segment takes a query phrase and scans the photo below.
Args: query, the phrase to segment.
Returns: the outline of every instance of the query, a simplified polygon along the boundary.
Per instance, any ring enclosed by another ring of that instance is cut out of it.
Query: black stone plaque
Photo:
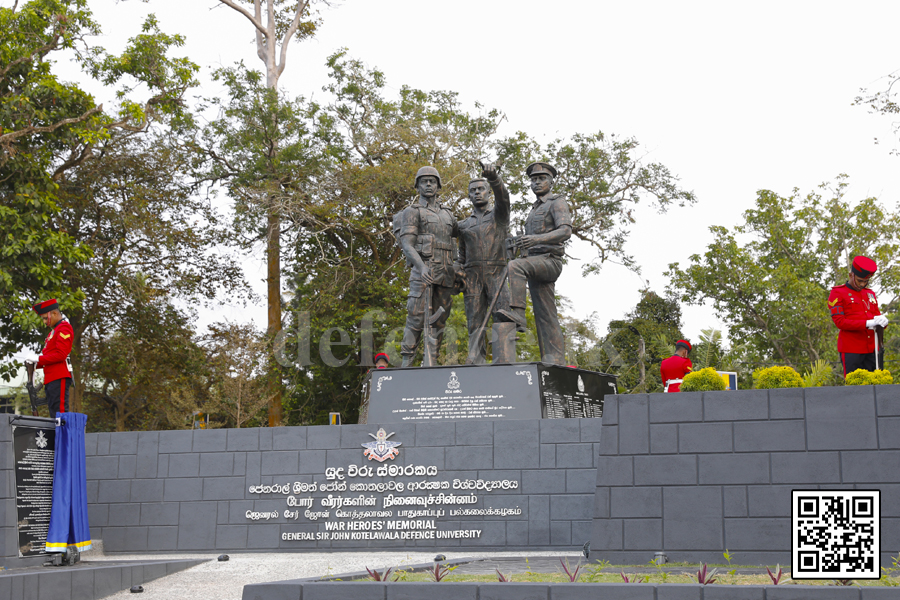
[[[49,426],[45,427],[16,425],[13,428],[16,487],[16,498],[19,556],[24,557],[43,554],[50,520],[55,448],[55,423],[48,419]]]
[[[607,393],[616,394],[615,376],[590,371],[540,363],[464,365],[400,369],[379,369],[370,371],[363,388],[363,397],[359,423],[434,422],[485,419],[592,418],[602,416],[603,396]]]
[[[542,401],[541,406],[542,418],[596,418],[602,416],[603,398],[606,393],[615,394],[616,390],[614,376],[584,370],[544,365],[540,365],[539,370],[541,381]]]

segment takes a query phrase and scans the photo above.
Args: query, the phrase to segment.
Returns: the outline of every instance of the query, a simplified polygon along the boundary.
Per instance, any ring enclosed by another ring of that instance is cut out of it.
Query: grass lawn
[[[623,583],[622,571],[634,582],[655,583],[696,583],[696,575],[699,567],[695,564],[676,564],[666,564],[665,569],[652,569],[645,565],[612,566],[608,565],[590,565],[579,571],[578,583]],[[757,574],[728,573],[733,569],[759,569],[759,566],[717,565],[710,565],[708,570],[717,569],[713,585],[771,585],[772,581],[767,573]],[[786,572],[782,577],[778,585],[811,585],[834,586],[844,583],[855,586],[900,586],[900,571],[892,569],[890,575],[886,575],[877,580],[854,580],[839,582],[832,580],[792,580]],[[542,573],[530,571],[517,573],[503,572],[504,577],[513,582],[565,583],[570,580],[561,568],[555,573]],[[498,582],[498,576],[496,572],[492,574],[474,574],[454,573],[455,569],[451,569],[441,582]],[[409,572],[399,569],[390,574],[390,581],[397,577],[399,582],[426,582],[434,580],[428,571]],[[571,564],[570,571],[574,570],[575,564]]]

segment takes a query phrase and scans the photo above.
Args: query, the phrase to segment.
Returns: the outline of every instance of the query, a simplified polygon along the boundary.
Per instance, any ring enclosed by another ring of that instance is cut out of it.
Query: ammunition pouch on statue
[[[454,252],[454,245],[450,242],[439,241],[434,234],[420,234],[415,245],[415,249],[423,258],[431,261],[440,263],[444,262],[443,257],[446,252],[452,260]]]
[[[415,245],[415,250],[424,258],[430,258],[434,255],[435,237],[433,234],[420,234],[417,238],[417,242]]]

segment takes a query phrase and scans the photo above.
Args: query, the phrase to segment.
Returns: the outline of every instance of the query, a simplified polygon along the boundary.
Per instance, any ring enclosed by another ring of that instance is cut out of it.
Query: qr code
[[[792,490],[792,579],[878,579],[880,568],[880,490]]]

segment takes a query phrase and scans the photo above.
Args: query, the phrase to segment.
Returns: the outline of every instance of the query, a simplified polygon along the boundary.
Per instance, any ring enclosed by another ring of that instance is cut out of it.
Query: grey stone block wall
[[[438,530],[481,529],[479,539],[323,541],[282,541],[281,532],[326,531],[323,521],[274,519],[266,521],[248,521],[245,513],[287,510],[285,496],[250,494],[251,485],[323,481],[326,468],[379,464],[364,458],[362,443],[370,441],[380,425],[361,425],[88,434],[87,439],[88,497],[92,537],[103,540],[106,552],[333,550],[404,547],[434,547],[462,549],[554,549],[575,551],[588,541],[593,513],[601,419],[563,419],[401,424],[385,426],[391,441],[403,442],[394,464],[436,466],[440,472],[428,480],[451,481],[455,479],[518,480],[518,489],[475,492],[477,504],[447,508],[522,508],[522,515],[439,518]],[[323,510],[318,501],[328,493],[316,492],[314,510]],[[426,477],[397,477],[396,481],[421,481]],[[391,479],[375,477],[351,481],[381,482]],[[423,495],[440,492],[417,491],[404,494]],[[351,497],[360,493],[348,491],[336,495]],[[444,493],[465,494],[469,492],[450,489]]]
[[[900,385],[722,392],[607,396],[599,449],[592,549],[598,556],[619,563],[647,563],[657,551],[665,551],[671,561],[722,563],[726,548],[740,564],[791,564],[791,490],[796,489],[881,489],[881,565],[890,566],[889,556],[900,550]]]
[[[301,598],[305,600],[342,600],[348,598],[367,600],[409,600],[425,598],[436,600],[761,600],[807,600],[811,598],[842,600],[885,600],[896,597],[895,589],[882,587],[832,587],[797,585],[770,586],[667,584],[514,583],[375,583],[353,582],[315,582],[303,580],[293,580],[247,585],[243,589],[242,600],[284,600]]]

